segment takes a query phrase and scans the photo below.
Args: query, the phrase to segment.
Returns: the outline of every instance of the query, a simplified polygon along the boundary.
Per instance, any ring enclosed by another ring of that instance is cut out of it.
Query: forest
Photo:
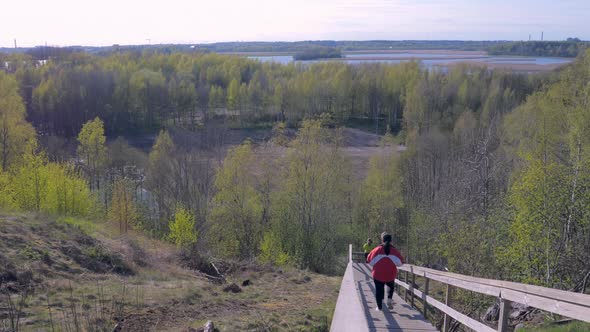
[[[315,47],[307,49],[298,52],[293,56],[295,60],[311,60],[327,58],[341,58],[342,56],[341,52],[338,48],[322,47]]]
[[[397,65],[325,63],[306,65],[262,63],[239,57],[214,54],[123,53],[104,56],[73,53],[41,63],[26,55],[2,55],[5,70],[0,72],[0,206],[7,211],[30,211],[112,221],[123,233],[133,228],[174,243],[181,249],[198,254],[304,268],[327,274],[340,274],[347,242],[359,244],[384,230],[392,231],[397,244],[412,264],[440,264],[455,272],[584,292],[590,273],[590,153],[587,149],[590,137],[590,51],[556,73],[532,75],[489,70],[480,67],[458,66],[447,72],[423,69],[415,62]],[[380,146],[392,152],[372,156],[366,176],[355,175],[343,149],[342,126],[363,126],[382,135]],[[219,137],[233,128],[268,128],[273,137],[266,141],[247,141],[227,148]],[[157,138],[147,154],[119,136],[158,132]],[[75,139],[75,148],[67,149],[67,138]]]
[[[357,41],[315,40],[307,41],[285,42],[258,42],[254,41],[234,42],[223,42],[200,44],[165,44],[135,45],[89,46],[73,46],[68,48],[102,55],[116,53],[120,51],[129,52],[156,50],[161,53],[184,52],[192,52],[196,50],[203,52],[298,52],[312,48],[323,47],[339,48],[344,51],[357,51],[394,49],[398,50],[417,49],[445,49],[468,50],[482,50],[494,44],[502,43],[502,41],[473,41],[451,40],[379,40]],[[47,48],[45,45],[31,48],[0,48],[0,52],[11,53],[35,52]],[[64,48],[49,47],[49,48],[64,49]]]
[[[564,41],[530,41],[510,42],[502,43],[490,46],[487,50],[489,54],[494,55],[534,56],[570,57],[576,57],[584,52],[585,49],[588,48],[589,42],[584,42],[577,38],[569,38]]]
[[[95,56],[83,53],[70,53],[42,65],[30,55],[10,55],[0,58],[6,65],[6,71],[15,75],[19,82],[19,90],[27,109],[27,118],[42,134],[74,137],[84,123],[97,117],[103,119],[107,136],[157,131],[167,125],[194,129],[206,127],[208,122],[220,118],[233,127],[272,127],[273,122],[282,121],[292,128],[303,119],[316,117],[323,114],[342,124],[352,121],[373,123],[374,131],[383,134],[388,125],[395,135],[402,130],[404,108],[424,108],[431,105],[405,105],[424,102],[418,98],[408,101],[412,93],[422,94],[439,87],[430,85],[445,84],[449,88],[437,91],[441,105],[435,113],[449,112],[452,107],[483,108],[489,93],[508,93],[509,103],[519,102],[541,82],[534,76],[501,72],[487,73],[485,69],[461,67],[455,70],[453,75],[421,70],[419,64],[413,62],[395,66],[376,64],[353,66],[337,63],[303,65],[299,64],[281,65],[274,63],[262,63],[245,58],[215,54],[185,54],[127,53],[108,56]],[[498,85],[498,91],[483,91],[484,96],[469,97],[469,71],[474,71],[483,78],[477,84],[485,86]],[[459,101],[462,106],[455,106],[454,98],[460,94],[467,99]],[[452,76],[451,82],[445,81]]]

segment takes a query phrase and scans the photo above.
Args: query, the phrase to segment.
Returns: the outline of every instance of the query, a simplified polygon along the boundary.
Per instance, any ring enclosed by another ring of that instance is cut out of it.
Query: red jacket
[[[375,280],[383,282],[390,282],[395,280],[397,276],[397,266],[404,264],[404,258],[398,250],[392,246],[390,246],[389,256],[385,254],[385,249],[383,245],[379,245],[370,252],[367,258],[367,263],[372,266],[372,275]]]

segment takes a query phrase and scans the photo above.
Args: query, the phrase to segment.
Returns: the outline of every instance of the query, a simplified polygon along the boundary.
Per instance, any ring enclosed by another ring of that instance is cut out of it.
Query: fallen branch
[[[219,277],[223,282],[227,282],[226,281],[225,277],[221,274],[219,270],[211,260],[210,263],[215,270],[219,276]]]
[[[221,277],[213,276],[202,272],[202,273],[206,278],[214,280],[214,281],[225,282],[225,279]]]

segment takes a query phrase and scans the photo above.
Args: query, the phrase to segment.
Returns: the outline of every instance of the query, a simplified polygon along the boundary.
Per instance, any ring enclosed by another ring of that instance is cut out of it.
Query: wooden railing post
[[[452,297],[453,287],[448,284],[446,284],[446,288],[445,305],[446,305],[450,307],[450,305],[452,301]],[[443,329],[441,330],[444,332],[449,332],[450,328],[451,317],[448,314],[444,313]]]
[[[352,258],[352,244],[349,244],[349,263],[352,263],[353,259]]]
[[[412,272],[412,277],[410,291],[411,289],[411,306],[414,307],[414,302],[415,296],[414,291],[415,279],[415,275],[413,271]]]
[[[408,300],[408,289],[403,289],[405,290],[404,293],[404,300],[407,304]],[[404,281],[407,285],[408,283],[408,273],[409,272],[405,271],[405,276]]]
[[[415,297],[423,304],[423,308],[419,308],[419,312],[427,316],[429,310],[436,309],[440,310],[444,316],[442,331],[447,332],[461,324],[472,330],[484,332],[507,332],[511,329],[509,319],[512,303],[521,303],[534,308],[570,318],[590,323],[590,295],[537,286],[499,280],[485,279],[430,269],[408,264],[400,267],[401,271],[405,272],[401,278],[405,278],[405,282],[398,281],[398,285],[405,289],[405,301],[415,309]],[[499,300],[498,324],[496,328],[491,327],[452,308],[452,303],[456,295],[456,288],[489,296]],[[435,282],[443,283],[446,287],[446,294],[444,302],[429,296],[429,284],[431,279]],[[417,290],[416,281],[416,279],[425,278],[424,286]]]
[[[511,306],[511,302],[502,298],[501,297],[499,314],[498,327],[498,331],[500,332],[504,332],[508,331],[508,323],[509,311]]]
[[[427,317],[427,311],[428,307],[427,298],[429,290],[429,280],[427,277],[425,281],[425,286],[424,290],[422,294],[423,306],[423,315],[426,319]]]

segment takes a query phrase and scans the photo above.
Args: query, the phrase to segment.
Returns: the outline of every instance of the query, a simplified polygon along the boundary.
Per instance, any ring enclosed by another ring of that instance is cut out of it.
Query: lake
[[[482,52],[441,51],[415,52],[407,51],[409,52],[389,53],[356,53],[344,54],[344,57],[340,59],[324,59],[305,61],[295,61],[291,55],[256,55],[248,56],[248,58],[258,60],[264,62],[274,62],[283,64],[287,64],[292,62],[301,63],[312,63],[332,61],[341,61],[351,64],[374,63],[383,63],[396,64],[411,61],[420,61],[422,65],[428,68],[445,67],[462,62],[488,65],[493,68],[510,68],[516,70],[521,69],[527,71],[545,70],[553,69],[558,66],[572,62],[575,58],[545,57],[507,56],[490,56]]]

